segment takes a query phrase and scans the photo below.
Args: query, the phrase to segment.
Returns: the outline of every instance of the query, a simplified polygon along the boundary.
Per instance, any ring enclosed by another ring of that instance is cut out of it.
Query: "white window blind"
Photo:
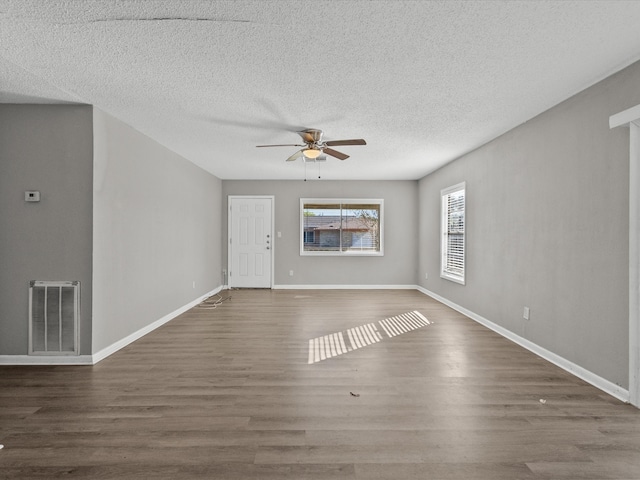
[[[465,281],[465,195],[466,185],[464,182],[448,188],[441,191],[442,203],[442,237],[441,250],[442,254],[441,269],[441,277],[463,284]]]

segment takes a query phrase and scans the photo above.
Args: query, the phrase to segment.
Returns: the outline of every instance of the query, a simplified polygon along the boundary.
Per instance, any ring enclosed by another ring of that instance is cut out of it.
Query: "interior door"
[[[273,254],[272,213],[273,197],[235,197],[229,197],[229,270],[228,283],[230,287],[243,288],[272,288],[272,262]]]

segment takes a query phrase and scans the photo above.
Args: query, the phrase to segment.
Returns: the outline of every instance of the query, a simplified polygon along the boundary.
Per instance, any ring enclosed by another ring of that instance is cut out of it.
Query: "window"
[[[383,215],[383,199],[306,199],[302,198],[300,202],[301,218],[301,255],[383,255],[383,229],[382,225]]]
[[[465,285],[465,193],[466,185],[464,182],[448,188],[441,191],[442,207],[442,223],[441,254],[441,277]]]

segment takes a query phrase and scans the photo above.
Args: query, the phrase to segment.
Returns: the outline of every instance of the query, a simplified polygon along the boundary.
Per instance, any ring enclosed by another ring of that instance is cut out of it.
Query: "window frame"
[[[358,198],[300,198],[300,232],[299,236],[301,256],[336,256],[340,257],[347,256],[363,257],[380,256],[384,256],[384,199]],[[379,214],[379,249],[362,251],[352,250],[343,251],[342,242],[343,236],[342,227],[340,227],[339,234],[340,242],[338,250],[326,251],[315,251],[305,250],[305,244],[304,240],[305,234],[305,218],[304,213],[306,204],[333,205],[339,205],[342,212],[343,207],[356,204],[369,204],[378,206]]]
[[[465,285],[466,279],[466,227],[467,221],[466,216],[466,182],[462,182],[441,190],[441,260],[440,277],[447,280],[463,285]],[[462,262],[461,272],[456,269],[451,269],[448,265],[449,258],[451,255],[449,247],[449,238],[450,234],[449,227],[450,222],[449,201],[450,196],[459,192],[463,192],[462,207],[462,247],[461,264]]]

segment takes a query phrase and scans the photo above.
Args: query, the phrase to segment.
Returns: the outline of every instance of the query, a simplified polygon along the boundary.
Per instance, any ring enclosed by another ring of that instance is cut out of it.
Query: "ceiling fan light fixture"
[[[303,150],[303,155],[308,158],[313,159],[315,159],[321,155],[322,151],[318,149],[308,148]]]

